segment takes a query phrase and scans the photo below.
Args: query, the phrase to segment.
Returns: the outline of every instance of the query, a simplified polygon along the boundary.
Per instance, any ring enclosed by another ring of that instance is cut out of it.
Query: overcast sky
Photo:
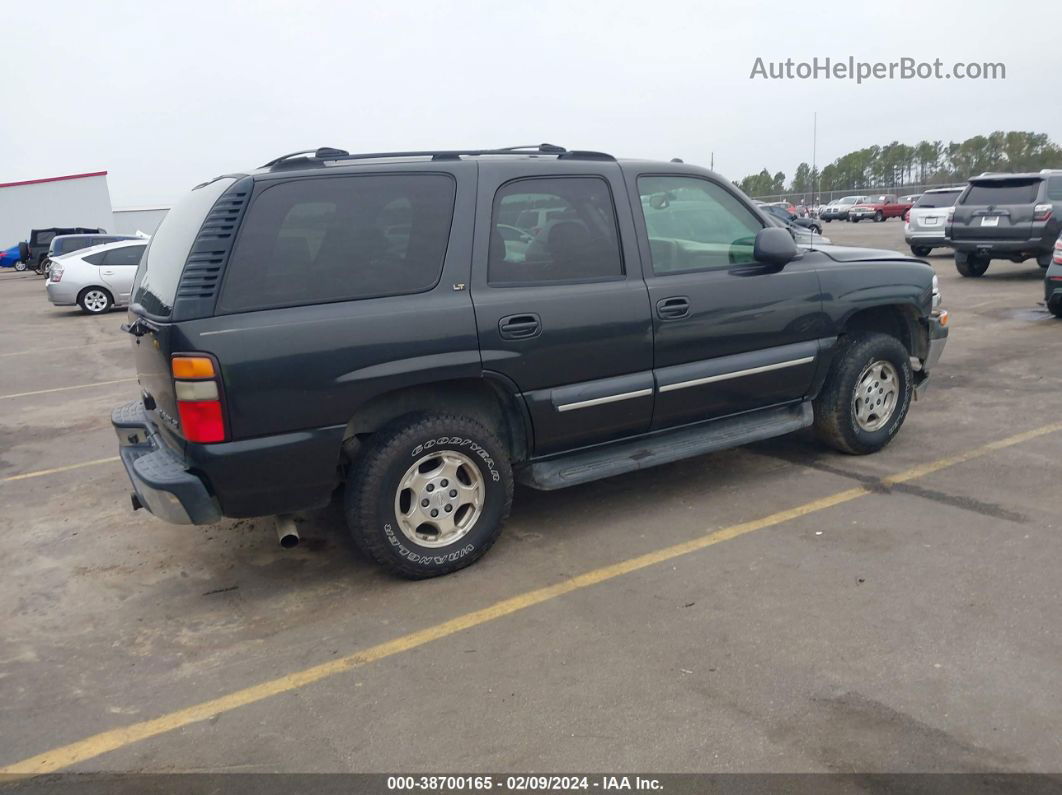
[[[357,151],[504,146],[545,141],[628,156],[682,159],[706,165],[713,150],[716,169],[734,180],[764,167],[791,175],[799,161],[812,159],[812,113],[817,110],[819,166],[850,150],[891,141],[957,140],[996,129],[1034,130],[1062,142],[1062,109],[1057,90],[1062,3],[892,2],[760,2],[445,2],[83,2],[5,2],[0,101],[0,182],[106,169],[115,207],[169,202],[206,177],[250,168],[288,151],[326,145]],[[1005,62],[1006,81],[927,81],[749,80],[757,56],[769,61],[822,58],[893,61],[897,59]]]

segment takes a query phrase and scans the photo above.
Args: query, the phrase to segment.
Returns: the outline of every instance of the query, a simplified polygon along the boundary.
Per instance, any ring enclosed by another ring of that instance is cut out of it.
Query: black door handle
[[[683,318],[689,316],[689,299],[684,296],[667,297],[656,302],[657,313],[659,318],[666,320]]]
[[[499,332],[502,338],[512,340],[533,338],[541,332],[541,321],[538,315],[533,313],[504,316],[498,321]]]

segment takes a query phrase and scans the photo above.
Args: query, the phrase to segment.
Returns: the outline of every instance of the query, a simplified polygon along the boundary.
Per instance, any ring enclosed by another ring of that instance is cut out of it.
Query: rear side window
[[[1047,199],[1051,201],[1062,201],[1062,177],[1052,177],[1047,180]]]
[[[106,252],[100,252],[85,256],[82,258],[87,262],[93,265],[102,265],[106,256]]]
[[[431,289],[440,278],[450,232],[456,187],[453,178],[445,174],[348,176],[296,180],[271,186],[258,195],[249,209],[227,269],[219,306],[223,311],[232,312],[416,293]]]
[[[103,264],[111,266],[138,266],[146,246],[140,245],[131,245],[109,250],[105,253]]]
[[[489,245],[488,282],[496,287],[538,283],[586,282],[621,278],[624,274],[613,199],[607,181],[597,177],[520,178],[501,187],[495,195]]]
[[[914,206],[920,208],[940,208],[953,206],[962,189],[957,189],[953,191],[923,194],[917,201]]]
[[[190,250],[206,216],[222,193],[235,182],[235,178],[219,178],[190,192],[169,211],[152,238],[133,287],[133,303],[139,304],[151,315],[164,317],[170,315],[180,277]]]
[[[1040,184],[1040,179],[1013,179],[1011,180],[996,180],[972,183],[968,192],[962,201],[962,205],[1012,205],[1027,204],[1035,202]]]

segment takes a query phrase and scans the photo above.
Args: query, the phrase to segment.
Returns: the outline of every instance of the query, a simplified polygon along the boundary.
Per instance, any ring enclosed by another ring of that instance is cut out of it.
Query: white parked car
[[[102,314],[114,307],[127,305],[136,271],[148,242],[147,237],[115,242],[84,249],[52,260],[49,277],[46,284],[49,301],[58,306],[78,305],[87,314]]]

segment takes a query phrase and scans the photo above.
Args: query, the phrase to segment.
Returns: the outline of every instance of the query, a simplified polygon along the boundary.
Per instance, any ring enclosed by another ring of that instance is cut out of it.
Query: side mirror
[[[759,231],[755,238],[753,255],[756,262],[763,264],[781,267],[795,259],[798,254],[798,249],[792,235],[788,229],[773,227],[767,227]]]

